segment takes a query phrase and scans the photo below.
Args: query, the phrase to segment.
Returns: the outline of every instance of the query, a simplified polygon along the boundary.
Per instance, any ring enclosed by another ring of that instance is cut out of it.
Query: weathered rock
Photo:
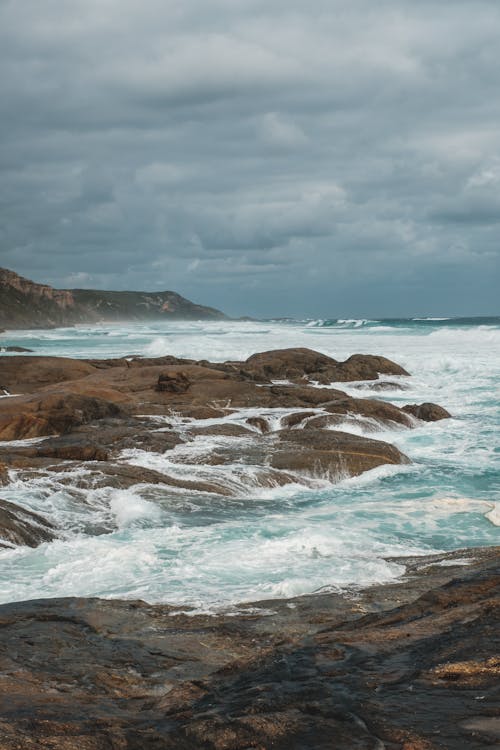
[[[33,356],[33,357],[18,356],[14,357],[0,357],[0,382],[13,393],[30,393],[36,391],[45,386],[84,378],[96,371],[95,367],[84,361],[60,357]]]
[[[32,547],[36,547],[43,542],[51,541],[55,538],[54,527],[51,523],[41,516],[35,513],[25,510],[14,504],[0,499],[0,546],[6,546],[1,544],[1,541],[7,542],[13,545],[24,545]]]
[[[377,380],[380,374],[393,375],[408,375],[407,371],[387,358],[379,356],[355,354],[350,357],[344,363],[312,350],[304,348],[291,348],[293,349],[275,350],[256,354],[247,359],[239,373],[246,379],[268,381],[274,379],[286,379],[294,381],[305,379],[325,385],[334,382],[343,382],[361,380]],[[226,363],[237,367],[238,363]]]
[[[199,436],[203,435],[212,436],[237,437],[251,436],[255,433],[251,429],[243,427],[243,425],[228,422],[202,426],[197,425],[189,428],[189,436]]]
[[[350,357],[344,362],[337,365],[335,376],[331,382],[344,382],[362,380],[377,380],[380,374],[387,375],[397,375],[408,376],[409,374],[404,368],[390,360],[381,356],[355,354]]]
[[[373,399],[362,399],[347,397],[345,398],[337,398],[326,404],[322,404],[322,408],[333,414],[349,414],[356,415],[375,420],[382,424],[398,424],[407,427],[411,427],[412,423],[407,414],[401,409],[390,403]]]
[[[53,599],[10,604],[0,607],[0,744],[3,750],[100,750],[118,748],[129,750],[251,750],[372,750],[383,746],[389,750],[478,750],[498,744],[498,723],[500,624],[500,549],[464,551],[406,562],[410,573],[399,582],[358,592],[355,598],[336,594],[313,595],[288,601],[261,602],[262,614],[252,605],[233,616],[176,615],[169,606],[150,606],[142,602],[89,599]],[[471,563],[460,566],[459,557]]]
[[[451,418],[451,414],[444,408],[434,403],[424,403],[419,405],[417,404],[407,405],[402,407],[403,411],[421,420],[430,422],[444,419]]]
[[[330,430],[310,429],[308,430],[284,430],[274,434],[280,442],[270,457],[270,465],[281,470],[305,472],[314,475],[328,475],[332,480],[350,476],[355,476],[384,464],[404,464],[410,461],[396,448],[388,443],[346,433]]]
[[[293,349],[274,350],[252,355],[244,362],[244,372],[250,377],[260,376],[263,380],[299,378],[310,373],[337,366],[337,361],[327,356],[306,348],[291,348]]]
[[[113,416],[125,415],[123,408],[112,402],[99,398],[71,393],[63,390],[50,393],[43,393],[39,395],[14,397],[0,400],[0,440],[18,440],[68,432],[77,427],[93,420]]]
[[[67,484],[81,488],[93,488],[110,487],[116,489],[126,489],[140,484],[163,485],[188,491],[230,496],[235,493],[222,483],[215,480],[213,482],[200,480],[181,479],[155,470],[124,463],[119,464],[107,461],[97,466],[91,463],[75,463],[74,468],[84,468],[88,471],[83,475],[59,480],[61,484]],[[66,472],[71,468],[71,464],[57,464],[46,468],[54,473]]]
[[[180,371],[173,374],[167,373],[163,373],[159,375],[156,390],[160,392],[180,393],[184,393],[189,389],[191,384],[185,372]]]
[[[316,417],[317,412],[309,411],[303,411],[301,412],[296,412],[288,415],[282,418],[281,422],[282,428],[292,428],[302,423],[306,420]]]
[[[109,458],[109,452],[101,445],[94,443],[87,442],[76,436],[72,435],[49,439],[38,445],[33,447],[36,456],[44,458],[56,458],[64,460],[77,461],[107,461]]]
[[[246,419],[246,423],[256,428],[263,434],[270,432],[270,426],[268,421],[263,417],[257,416],[253,416],[255,417],[250,417]]]
[[[374,382],[357,384],[352,387],[362,390],[367,390],[380,392],[383,391],[402,391],[407,389],[407,386],[397,382],[393,381],[376,381]]]
[[[0,486],[4,486],[9,483],[8,468],[8,467],[4,462],[0,461]]]

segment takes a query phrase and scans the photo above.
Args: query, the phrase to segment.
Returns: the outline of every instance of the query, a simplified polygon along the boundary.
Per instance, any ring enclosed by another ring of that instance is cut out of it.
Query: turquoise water
[[[62,529],[62,538],[33,550],[20,548],[0,552],[0,601],[8,601],[46,596],[77,595],[137,597],[205,610],[261,598],[289,596],[324,589],[350,588],[393,579],[404,571],[402,566],[387,562],[388,557],[499,543],[500,500],[500,318],[475,319],[274,321],[115,325],[1,334],[0,346],[22,345],[38,353],[82,357],[105,357],[138,354],[148,356],[170,355],[217,360],[242,359],[257,351],[294,346],[309,346],[341,360],[356,352],[382,354],[400,363],[411,373],[406,390],[384,392],[376,396],[399,404],[429,401],[440,403],[454,415],[452,420],[420,425],[415,429],[380,430],[375,436],[395,444],[414,461],[410,467],[383,467],[356,478],[333,483],[325,476],[287,487],[261,488],[255,468],[236,463],[222,468],[187,464],[185,446],[161,456],[133,450],[122,455],[122,461],[158,468],[174,475],[215,479],[232,490],[232,497],[143,485],[126,491],[72,489],[53,476],[12,474],[12,484],[2,491],[3,498],[45,514]],[[199,438],[186,449],[203,456],[222,438]],[[362,434],[370,425],[359,422],[341,428]],[[373,396],[344,383],[340,387],[355,395]],[[247,415],[235,413],[226,419],[238,422]],[[159,419],[151,429],[163,428]]]

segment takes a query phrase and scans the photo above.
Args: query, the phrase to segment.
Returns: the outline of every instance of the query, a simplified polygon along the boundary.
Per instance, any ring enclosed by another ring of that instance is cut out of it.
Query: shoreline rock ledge
[[[160,750],[407,750],[481,750],[499,745],[500,725],[500,552],[498,548],[465,550],[432,557],[400,560],[408,570],[401,582],[369,588],[353,597],[327,594],[241,606],[237,614],[210,616],[179,614],[166,605],[151,606],[143,602],[75,598],[31,601],[0,606],[0,747],[4,750]]]

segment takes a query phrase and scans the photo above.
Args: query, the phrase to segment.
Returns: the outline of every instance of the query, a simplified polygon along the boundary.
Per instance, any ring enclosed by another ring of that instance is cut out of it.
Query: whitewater
[[[242,360],[256,352],[289,347],[308,347],[342,360],[355,353],[384,355],[406,368],[412,377],[399,379],[405,390],[363,391],[363,383],[336,384],[350,395],[374,397],[397,404],[434,402],[446,407],[454,419],[421,424],[415,429],[389,429],[371,424],[369,435],[393,443],[412,460],[411,465],[384,467],[339,482],[319,476],[307,484],[263,488],[253,481],[249,468],[236,463],[228,467],[182,466],[183,444],[161,456],[132,449],[123,454],[122,461],[196,478],[219,476],[221,483],[232,483],[233,496],[142,484],[127,490],[78,488],[78,477],[31,472],[29,477],[10,472],[11,483],[2,489],[2,498],[44,515],[63,531],[62,538],[34,549],[23,547],[0,550],[0,602],[60,596],[95,596],[143,599],[150,602],[166,602],[191,611],[215,611],[245,602],[335,590],[355,591],[367,585],[395,580],[405,569],[395,558],[500,543],[500,318],[418,318],[405,320],[293,320],[189,322],[88,326],[60,329],[0,333],[0,347],[20,346],[32,349],[34,354],[87,358],[170,355],[215,361]],[[188,448],[207,454],[215,442],[241,438],[199,437]],[[339,429],[368,435],[366,423],[349,420]],[[230,414],[225,420],[241,423],[249,412]],[[151,429],[165,429],[160,418],[151,421]],[[280,414],[268,414],[278,428]]]

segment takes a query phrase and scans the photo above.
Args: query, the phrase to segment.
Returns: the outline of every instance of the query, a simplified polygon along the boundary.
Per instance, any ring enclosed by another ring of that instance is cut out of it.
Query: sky
[[[215,306],[232,315],[326,317],[500,314],[500,3],[496,0],[312,0],[176,0],[0,0],[0,264],[32,279],[64,288],[174,290],[195,301]]]

